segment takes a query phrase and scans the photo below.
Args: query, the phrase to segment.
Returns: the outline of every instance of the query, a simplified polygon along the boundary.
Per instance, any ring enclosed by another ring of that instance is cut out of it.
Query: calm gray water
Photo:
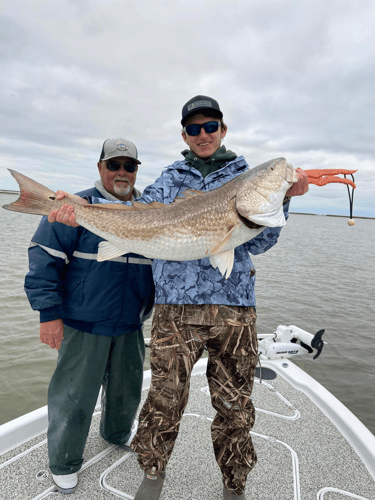
[[[324,328],[326,332],[323,338],[329,343],[317,360],[301,360],[297,363],[338,398],[375,434],[375,365],[375,265],[374,260],[375,238],[375,220],[359,219],[351,229],[344,218],[292,214],[287,225],[282,231],[278,244],[266,254],[254,257],[257,274],[257,307],[259,332],[273,332],[279,324],[296,325],[312,333]],[[39,342],[39,315],[30,308],[23,289],[24,276],[27,271],[27,248],[41,217],[9,212],[0,208],[0,232],[2,236],[0,246],[0,424],[40,407],[46,405],[47,389],[56,362],[57,352]],[[0,206],[16,199],[14,195],[0,194]],[[150,323],[146,322],[145,337],[150,335]],[[144,369],[149,368],[148,357]]]

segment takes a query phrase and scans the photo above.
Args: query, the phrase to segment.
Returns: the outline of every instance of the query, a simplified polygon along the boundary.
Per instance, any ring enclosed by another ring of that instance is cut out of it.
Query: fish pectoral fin
[[[213,255],[218,254],[222,252],[226,245],[230,240],[235,229],[239,228],[240,224],[238,223],[231,227],[228,232],[223,239],[212,248],[208,253]]]
[[[110,242],[106,241],[101,241],[98,246],[98,250],[97,261],[100,262],[112,259],[120,256],[124,254],[124,250],[114,246]]]
[[[216,254],[209,257],[212,267],[218,268],[222,275],[227,279],[230,275],[233,267],[234,261],[234,249]]]
[[[208,253],[212,254],[209,257],[211,265],[215,268],[218,268],[222,275],[227,279],[230,275],[233,267],[234,261],[234,249],[223,251],[226,245],[230,240],[235,230],[240,227],[239,223],[233,225],[233,227],[229,228],[228,232],[222,240],[211,249]]]

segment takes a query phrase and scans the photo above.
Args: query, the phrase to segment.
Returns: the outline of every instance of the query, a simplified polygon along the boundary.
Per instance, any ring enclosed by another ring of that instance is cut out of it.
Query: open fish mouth
[[[258,225],[273,227],[283,226],[285,222],[282,205],[286,193],[293,183],[298,181],[298,177],[293,167],[288,161],[283,158],[279,158],[265,163],[249,171],[248,179],[244,177],[244,181],[237,194],[235,203],[238,213],[246,219]]]
[[[238,217],[245,226],[251,229],[258,229],[266,226],[262,226],[254,222],[253,222],[245,217],[244,217],[238,212],[237,211]]]

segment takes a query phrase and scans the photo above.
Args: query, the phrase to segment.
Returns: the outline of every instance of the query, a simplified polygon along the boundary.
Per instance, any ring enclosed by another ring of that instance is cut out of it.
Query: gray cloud
[[[142,164],[138,179],[139,186],[144,187],[155,179],[164,167],[180,157],[184,144],[180,136],[180,116],[182,105],[192,96],[200,93],[212,95],[220,102],[229,130],[225,143],[227,147],[245,156],[251,167],[273,157],[284,156],[301,168],[358,168],[355,202],[359,215],[374,216],[374,125],[375,37],[373,30],[375,11],[372,1],[313,1],[300,2],[288,0],[261,2],[192,1],[117,3],[64,0],[55,4],[47,1],[16,0],[6,1],[0,30],[0,106],[2,117],[0,124],[0,188],[11,189],[16,187],[6,168],[18,169],[55,189],[60,188],[76,191],[90,185],[96,178],[96,163],[103,139],[125,135],[137,144]],[[334,185],[321,188],[312,187],[307,196],[293,202],[294,210],[348,213],[345,186]]]

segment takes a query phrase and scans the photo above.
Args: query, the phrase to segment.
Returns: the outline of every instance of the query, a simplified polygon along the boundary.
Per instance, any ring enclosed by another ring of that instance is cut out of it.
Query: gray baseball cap
[[[138,159],[137,147],[130,141],[120,138],[116,138],[114,139],[108,139],[104,141],[99,161],[105,161],[113,158],[122,156],[130,158],[138,164],[142,164]]]

